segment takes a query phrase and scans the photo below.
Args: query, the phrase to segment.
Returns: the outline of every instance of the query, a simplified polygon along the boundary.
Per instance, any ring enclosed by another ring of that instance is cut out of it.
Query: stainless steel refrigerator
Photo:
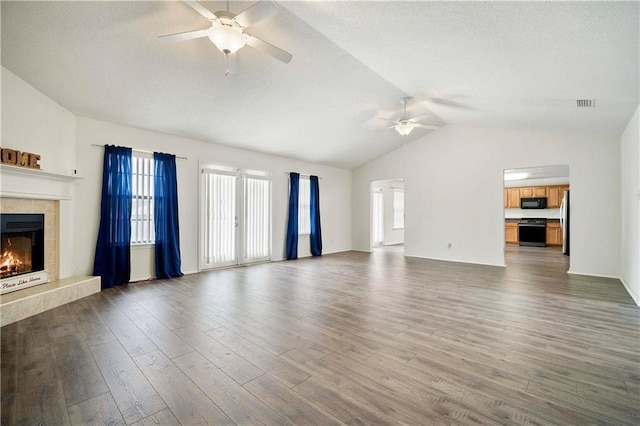
[[[564,193],[560,208],[560,223],[562,231],[563,239],[563,254],[570,256],[570,191],[566,190]]]

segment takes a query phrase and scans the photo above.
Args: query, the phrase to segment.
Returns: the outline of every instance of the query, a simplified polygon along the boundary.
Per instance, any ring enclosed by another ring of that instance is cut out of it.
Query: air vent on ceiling
[[[595,99],[579,99],[575,102],[577,102],[577,107],[580,108],[595,108]]]

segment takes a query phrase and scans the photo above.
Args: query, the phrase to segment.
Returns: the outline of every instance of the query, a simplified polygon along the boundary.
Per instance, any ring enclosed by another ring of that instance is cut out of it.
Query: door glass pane
[[[216,173],[205,171],[204,217],[204,261],[207,266],[219,266],[223,264],[231,264],[237,261],[236,248],[236,176]]]
[[[270,254],[270,229],[269,224],[270,214],[270,181],[263,179],[258,179],[247,177],[245,181],[245,256],[246,260],[252,260],[268,258]]]

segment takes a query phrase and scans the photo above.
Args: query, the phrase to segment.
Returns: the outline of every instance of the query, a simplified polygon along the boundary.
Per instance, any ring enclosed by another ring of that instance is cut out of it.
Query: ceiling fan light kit
[[[402,120],[399,122],[394,126],[398,133],[403,136],[406,136],[410,134],[414,128],[414,124],[410,122],[407,120]]]
[[[229,21],[221,17],[219,22],[215,22],[209,30],[207,30],[207,36],[220,51],[225,54],[232,54],[236,52],[247,44],[247,37],[239,27],[233,25],[233,21]]]

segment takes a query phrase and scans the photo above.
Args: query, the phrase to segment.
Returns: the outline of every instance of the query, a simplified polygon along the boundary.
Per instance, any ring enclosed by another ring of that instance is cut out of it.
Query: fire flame
[[[5,250],[2,254],[0,258],[0,270],[2,276],[11,275],[17,273],[20,269],[23,263],[19,258],[15,257],[13,253],[9,250]]]

